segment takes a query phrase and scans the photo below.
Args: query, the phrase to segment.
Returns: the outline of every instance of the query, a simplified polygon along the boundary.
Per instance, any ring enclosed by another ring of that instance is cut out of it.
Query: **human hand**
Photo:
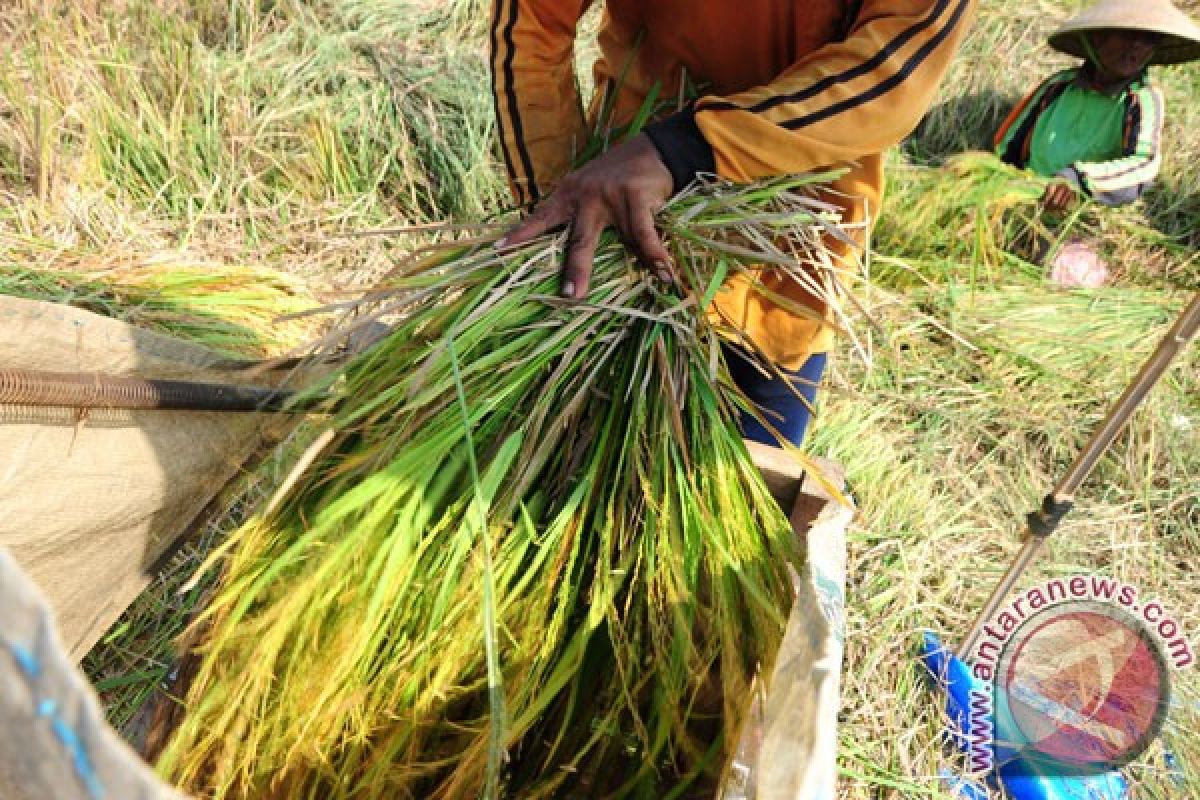
[[[654,225],[654,215],[671,196],[673,185],[672,177],[654,145],[644,134],[617,146],[565,177],[551,195],[527,218],[509,230],[497,244],[500,249],[525,243],[560,225],[568,225],[569,233],[561,293],[565,297],[581,299],[587,295],[595,252],[602,230],[611,226],[616,228],[623,240],[635,253],[641,263],[665,281],[672,279],[670,257]]]
[[[1043,207],[1050,211],[1061,212],[1071,207],[1076,202],[1076,191],[1070,184],[1062,181],[1054,181],[1047,186],[1042,196],[1041,201]]]

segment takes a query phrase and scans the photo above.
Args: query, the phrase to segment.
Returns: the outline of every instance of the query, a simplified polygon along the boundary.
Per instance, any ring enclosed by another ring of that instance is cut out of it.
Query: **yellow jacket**
[[[567,171],[588,137],[589,120],[614,91],[612,125],[623,125],[633,117],[657,81],[663,98],[677,95],[683,78],[706,91],[693,106],[647,129],[679,187],[698,171],[710,171],[734,181],[837,167],[850,168],[823,198],[843,208],[844,219],[852,224],[871,220],[878,210],[883,188],[882,151],[907,135],[922,117],[974,14],[973,0],[607,0],[599,40],[601,55],[595,68],[597,99],[590,115],[584,115],[572,66],[577,23],[591,0],[495,0],[490,26],[493,88],[503,151],[515,200],[526,207],[538,203]],[[783,367],[796,368],[812,353],[830,349],[830,327],[782,308],[733,280],[717,296],[717,310]],[[822,303],[782,275],[765,270],[762,279],[774,290],[823,314]],[[829,246],[840,258],[852,257],[851,248],[832,239]]]

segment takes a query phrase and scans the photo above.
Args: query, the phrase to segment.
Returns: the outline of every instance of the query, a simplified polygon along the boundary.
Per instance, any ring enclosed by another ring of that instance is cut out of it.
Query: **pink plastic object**
[[[1063,287],[1078,288],[1095,288],[1105,285],[1109,276],[1107,265],[1097,252],[1084,242],[1073,242],[1064,246],[1054,259],[1050,275],[1051,281]]]

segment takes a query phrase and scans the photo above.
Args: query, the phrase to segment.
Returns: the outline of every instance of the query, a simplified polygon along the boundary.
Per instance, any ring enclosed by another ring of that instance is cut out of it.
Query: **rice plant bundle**
[[[67,304],[123,320],[131,324],[194,341],[231,356],[255,357],[280,354],[315,336],[319,328],[312,317],[288,317],[314,309],[319,304],[297,279],[268,268],[171,261],[124,264],[113,266],[83,262],[68,268],[36,267],[9,265],[0,269],[0,294]]]
[[[1039,201],[1050,180],[1004,163],[991,153],[966,152],[951,157],[938,168],[897,163],[889,172],[888,195],[873,237],[877,255],[873,283],[906,288],[933,283],[969,283],[998,289],[1018,282],[1036,286],[1044,280],[1045,264],[1052,263],[1063,244],[1084,240],[1106,260],[1115,277],[1176,271],[1192,254],[1183,238],[1150,227],[1140,204],[1108,209],[1083,198],[1065,213],[1048,212]]]
[[[206,614],[202,662],[187,699],[188,715],[158,764],[164,773],[204,796],[308,798],[675,797],[715,779],[735,738],[756,671],[769,668],[792,598],[787,566],[800,566],[793,535],[747,455],[733,415],[741,400],[729,383],[720,356],[721,323],[706,312],[723,279],[764,263],[795,272],[798,259],[819,261],[837,221],[805,191],[819,176],[737,189],[720,184],[676,198],[659,219],[679,272],[680,288],[664,287],[637,270],[617,239],[607,233],[598,252],[589,296],[581,305],[557,299],[563,236],[546,237],[508,254],[484,244],[460,245],[408,266],[374,297],[377,315],[397,321],[392,334],[333,376],[343,398],[333,417],[334,439],[278,500],[249,522],[229,544],[224,576]],[[831,266],[807,282],[829,295],[838,279]]]
[[[1038,201],[1046,187],[1045,179],[1006,164],[989,153],[969,152],[950,157],[942,168],[910,167],[892,170],[889,199],[876,231],[875,244],[882,255],[910,260],[921,278],[935,278],[945,271],[969,271],[971,279],[993,278],[1005,282],[1011,279],[1011,269],[1002,272],[1001,267],[1020,267],[1021,257],[1036,260],[1030,251],[1041,237],[1052,241],[1058,234],[1050,230],[1040,216]],[[902,272],[891,276],[885,271],[882,276],[889,283],[911,284],[921,282]]]

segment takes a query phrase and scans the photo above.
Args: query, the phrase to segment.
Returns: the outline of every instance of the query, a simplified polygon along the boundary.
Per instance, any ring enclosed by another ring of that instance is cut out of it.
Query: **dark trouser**
[[[827,357],[824,353],[813,354],[797,371],[785,371],[787,377],[764,373],[752,363],[736,345],[724,344],[723,349],[733,382],[758,408],[763,417],[789,442],[799,447],[812,414],[810,408],[814,402],[818,385],[826,367]],[[743,434],[747,439],[770,445],[778,445],[777,438],[749,413],[742,412],[740,420]]]

